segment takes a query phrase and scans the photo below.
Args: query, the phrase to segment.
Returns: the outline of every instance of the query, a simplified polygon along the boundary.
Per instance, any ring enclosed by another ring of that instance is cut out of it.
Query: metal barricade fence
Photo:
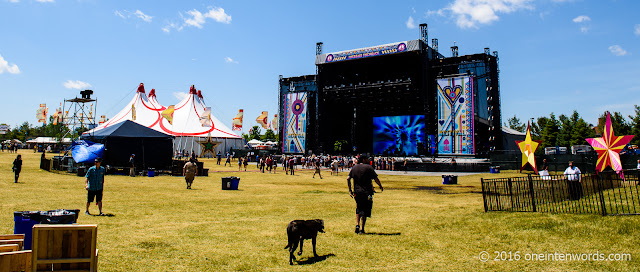
[[[562,175],[554,176],[533,176],[492,179],[481,179],[484,205],[485,212],[494,211],[565,213],[614,215],[635,215],[640,214],[640,187],[638,170],[625,170],[623,176],[613,172],[606,172],[594,174],[583,174],[579,180],[571,180],[567,177]]]

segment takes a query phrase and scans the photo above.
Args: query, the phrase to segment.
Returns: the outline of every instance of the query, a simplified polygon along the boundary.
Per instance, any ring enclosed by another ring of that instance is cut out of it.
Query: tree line
[[[598,119],[598,124],[594,125],[585,121],[575,109],[569,117],[563,114],[557,117],[552,113],[548,116],[538,117],[531,125],[531,132],[533,140],[537,140],[541,141],[541,149],[548,147],[569,147],[575,145],[588,145],[585,138],[601,137],[606,120],[606,112],[601,114]],[[618,136],[627,135],[637,135],[632,139],[631,144],[640,145],[640,107],[634,104],[634,115],[629,115],[627,120],[621,113],[617,112],[611,113],[611,120],[614,134]],[[515,115],[509,118],[506,125],[510,128],[525,133],[527,125]]]

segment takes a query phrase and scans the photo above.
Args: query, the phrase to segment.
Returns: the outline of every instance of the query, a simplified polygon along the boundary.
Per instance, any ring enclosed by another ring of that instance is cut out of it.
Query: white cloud
[[[90,87],[92,86],[88,83],[77,80],[76,81],[68,80],[67,81],[63,83],[64,87],[68,89],[80,89],[78,90],[85,89]]]
[[[636,24],[634,28],[634,31],[635,35],[640,35],[640,24]]]
[[[588,33],[588,32],[590,28],[586,26],[582,26],[580,29],[582,33]]]
[[[36,0],[37,2],[44,3],[52,3],[56,1],[52,0]]]
[[[416,27],[414,20],[412,16],[409,16],[409,17],[406,23],[406,27],[410,29],[415,29]]]
[[[427,16],[435,15],[444,16],[450,16],[455,17],[457,26],[461,28],[478,28],[478,25],[489,24],[495,21],[499,20],[499,14],[506,14],[525,9],[532,9],[529,3],[534,0],[454,0],[454,2],[442,9],[435,11],[428,10]]]
[[[625,56],[627,53],[627,51],[623,49],[623,48],[618,45],[613,45],[608,48],[610,51],[612,53],[617,56]]]
[[[134,14],[139,18],[146,22],[150,23],[152,20],[152,16],[147,15],[142,12],[143,11],[137,10],[136,11]]]
[[[7,72],[10,74],[19,74],[20,72],[19,67],[15,64],[9,64],[0,54],[0,74]]]
[[[225,62],[228,63],[232,63],[239,64],[239,62],[235,60],[233,60],[233,59],[229,57],[225,57]]]
[[[170,33],[171,29],[176,29],[181,30],[182,28],[183,27],[178,28],[178,26],[174,23],[170,23],[168,24],[164,27],[161,29],[166,33]]]
[[[180,101],[181,101],[187,98],[189,94],[188,93],[178,92],[173,92],[174,97],[175,97]]]
[[[119,11],[117,9],[114,13],[115,15],[120,17],[124,19],[126,19],[126,16]]]
[[[9,0],[10,3],[17,3],[20,1],[18,0]]]
[[[591,18],[589,16],[583,15],[581,15],[577,17],[572,20],[573,22],[578,23],[586,22],[591,21]]]
[[[116,16],[120,17],[125,20],[129,18],[135,17],[144,21],[148,23],[151,23],[153,16],[150,16],[146,14],[139,10],[134,11],[136,12],[132,12],[125,10],[119,11],[117,10],[113,12]]]
[[[195,9],[186,12],[190,17],[183,17],[184,21],[184,26],[193,26],[201,29],[206,21],[208,19],[212,19],[217,22],[226,24],[230,24],[232,19],[230,15],[226,14],[223,8],[210,7],[207,12],[203,13]]]

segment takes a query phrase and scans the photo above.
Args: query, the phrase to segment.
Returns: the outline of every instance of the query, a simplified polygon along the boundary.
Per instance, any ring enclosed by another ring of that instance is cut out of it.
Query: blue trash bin
[[[77,222],[78,215],[80,210],[78,209],[60,209],[62,210],[39,211],[22,211],[14,212],[14,234],[25,234],[24,245],[24,249],[27,250],[31,249],[32,239],[32,229],[35,224],[71,224]]]
[[[238,177],[223,177],[222,180],[222,190],[238,190],[239,182],[240,178]]]
[[[14,230],[14,234],[25,234],[24,241],[24,250],[31,250],[32,231],[32,227],[36,224],[40,224],[40,212],[22,211],[24,212],[14,212],[14,223],[15,221]]]
[[[155,175],[155,171],[150,169],[149,171],[148,169],[148,177],[154,177]]]
[[[453,175],[442,175],[443,183],[443,184],[448,185],[453,184],[457,184],[457,176]]]

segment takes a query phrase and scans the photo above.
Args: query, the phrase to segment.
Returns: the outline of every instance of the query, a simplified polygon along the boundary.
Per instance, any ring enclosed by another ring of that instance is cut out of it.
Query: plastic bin
[[[78,167],[77,172],[77,176],[78,176],[82,177],[86,175],[87,167],[83,166],[79,166],[81,167]]]
[[[240,179],[239,177],[223,177],[222,180],[222,190],[238,190],[238,187]]]
[[[153,169],[149,169],[148,172],[148,177],[154,177],[155,175],[155,170]]]
[[[39,211],[20,211],[14,212],[14,234],[25,234],[24,249],[27,250],[31,249],[32,237],[32,227],[36,224],[69,224],[76,223],[80,210],[76,209],[59,209],[61,210]]]
[[[453,175],[442,175],[443,183],[444,184],[457,184],[457,176]]]
[[[493,166],[491,167],[490,168],[490,173],[500,173],[500,166]]]

